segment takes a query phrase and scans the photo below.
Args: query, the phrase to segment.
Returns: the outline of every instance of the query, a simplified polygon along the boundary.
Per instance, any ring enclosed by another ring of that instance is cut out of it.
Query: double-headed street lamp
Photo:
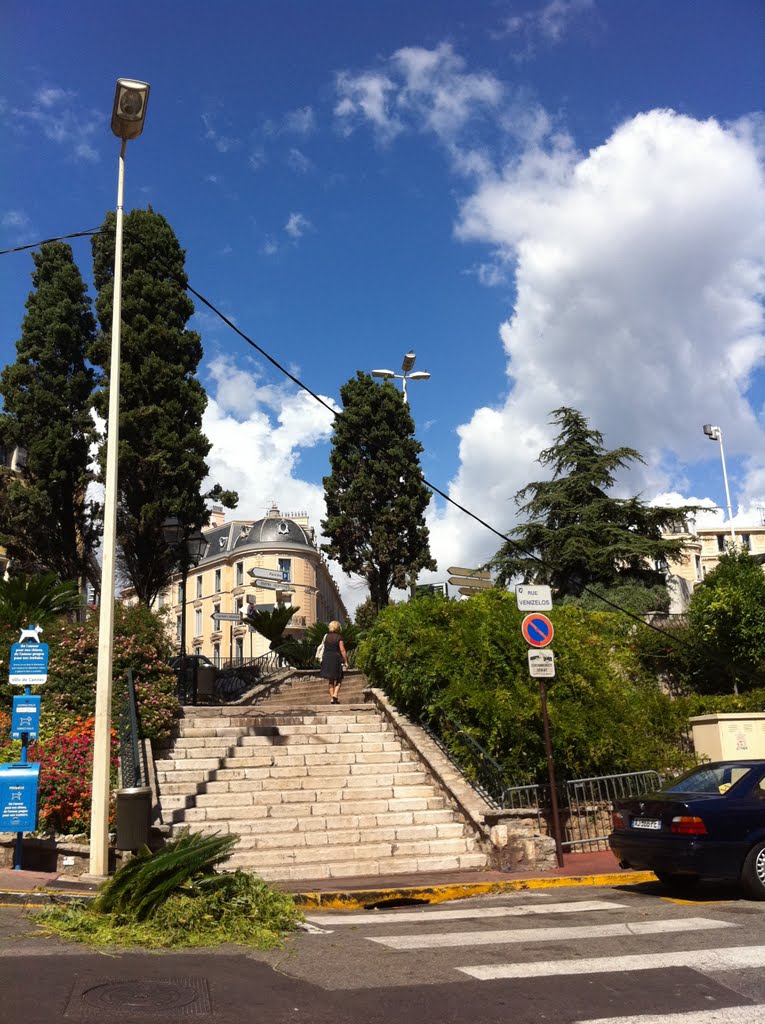
[[[426,380],[430,378],[431,374],[425,371],[418,371],[412,372],[416,358],[416,354],[410,351],[404,357],[402,364],[402,374],[386,369],[380,369],[372,370],[372,376],[386,380],[391,379],[398,379],[402,380],[403,397],[406,404],[408,402],[407,389],[407,380]]]
[[[122,141],[119,159],[114,261],[113,296],[105,490],[103,514],[104,518],[94,733],[89,871],[91,875],[104,876],[108,874],[108,823],[110,794],[111,724],[115,584],[116,531],[118,495],[117,480],[119,433],[119,413],[123,209],[125,152],[127,141],[138,137],[142,133],[150,88],[147,83],[126,79],[117,80],[111,124],[112,131]]]
[[[173,515],[162,523],[163,536],[168,547],[174,551],[181,574],[181,593],[180,660],[178,676],[179,698],[185,697],[185,686],[187,669],[186,658],[186,612],[187,580],[189,569],[198,565],[206,549],[207,541],[201,530],[190,528]],[[194,692],[194,701],[196,704],[196,692]],[[184,685],[182,693],[181,680]]]
[[[719,442],[725,491],[732,543],[735,545],[736,539],[728,481],[722,437],[722,432],[720,427],[712,424],[704,424],[703,431],[708,438]]]

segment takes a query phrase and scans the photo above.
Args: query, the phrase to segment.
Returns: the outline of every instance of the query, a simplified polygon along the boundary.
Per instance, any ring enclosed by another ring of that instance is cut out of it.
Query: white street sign
[[[224,621],[238,622],[241,618],[241,613],[237,612],[228,613],[220,612],[216,612],[211,615],[212,619],[217,622]]]
[[[448,583],[463,589],[469,589],[473,591],[477,591],[483,589],[491,589],[494,584],[490,579],[476,578],[471,577],[469,578],[448,576]]]
[[[524,584],[516,585],[516,596],[518,609],[524,611],[542,611],[551,610],[553,606],[551,594],[551,588],[548,586],[531,586]]]
[[[259,567],[248,570],[248,574],[254,579],[264,579],[285,582],[289,582],[289,574],[288,570],[277,570]]]
[[[555,675],[555,668],[554,653],[548,649],[530,649],[528,652],[528,660],[530,676],[538,678],[553,678]]]
[[[293,589],[288,582],[278,582],[268,579],[258,579],[253,582],[257,589],[264,589],[285,592],[293,592]]]

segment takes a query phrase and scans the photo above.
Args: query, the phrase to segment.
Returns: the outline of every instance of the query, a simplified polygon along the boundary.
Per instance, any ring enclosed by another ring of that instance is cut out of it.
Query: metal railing
[[[140,737],[137,702],[132,670],[128,669],[126,682],[125,697],[119,719],[119,751],[122,787],[134,787],[144,785],[148,777]]]

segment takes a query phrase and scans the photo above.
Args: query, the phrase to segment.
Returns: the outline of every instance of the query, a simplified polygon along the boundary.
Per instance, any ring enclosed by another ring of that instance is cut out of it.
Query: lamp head
[[[148,83],[127,79],[118,79],[116,87],[111,124],[112,131],[119,138],[126,140],[137,138],[141,133],[143,129],[150,87]]]
[[[162,524],[162,528],[163,538],[168,547],[174,547],[182,542],[184,531],[184,527],[177,516],[170,516],[165,519]]]
[[[388,379],[392,379],[396,376],[394,372],[390,370],[386,369],[377,369],[372,371],[372,376],[377,378]]]
[[[709,438],[713,440],[719,440],[720,433],[720,429],[718,426],[710,424],[705,424],[703,427],[703,431],[705,435]]]
[[[409,380],[426,380],[430,378],[431,374],[425,371],[416,371],[409,374],[408,377]]]
[[[416,358],[416,354],[410,350],[404,357],[401,368],[404,373],[409,373],[413,369]]]

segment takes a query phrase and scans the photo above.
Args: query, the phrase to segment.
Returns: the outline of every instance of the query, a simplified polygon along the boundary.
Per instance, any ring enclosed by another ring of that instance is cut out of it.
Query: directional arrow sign
[[[473,569],[460,567],[449,567],[447,572],[455,576],[469,577],[472,579],[477,579],[490,580],[490,572],[486,570]]]
[[[211,617],[215,622],[225,621],[238,622],[241,618],[241,612],[231,612],[227,613],[223,612],[214,612]]]
[[[288,583],[280,582],[269,579],[258,579],[254,581],[257,589],[265,589],[286,592],[292,592],[292,589]]]
[[[277,570],[259,567],[248,570],[248,575],[255,579],[259,578],[262,579],[273,580],[285,582],[289,581],[289,570]]]
[[[477,590],[482,589],[489,589],[493,587],[493,583],[490,579],[478,578],[452,577],[448,577],[448,583],[461,588]]]

